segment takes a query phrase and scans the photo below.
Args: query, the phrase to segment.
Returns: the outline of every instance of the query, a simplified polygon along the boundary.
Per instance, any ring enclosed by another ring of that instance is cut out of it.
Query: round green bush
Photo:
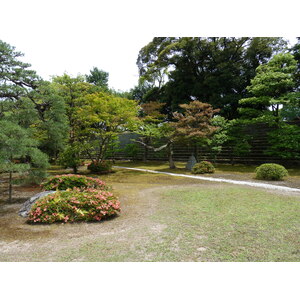
[[[99,162],[94,162],[90,163],[87,167],[87,169],[94,173],[103,174],[107,174],[112,172],[112,162],[110,161],[101,161]]]
[[[211,162],[205,161],[203,161],[199,163],[196,163],[192,169],[192,173],[195,174],[213,173],[215,172],[215,169]]]
[[[102,190],[92,189],[81,190],[75,187],[73,190],[63,191],[57,191],[56,193],[48,195],[38,200],[32,207],[28,217],[28,223],[44,223],[65,222],[88,221],[99,221],[103,219],[117,215],[120,210],[120,203],[117,199],[111,192]]]
[[[256,177],[257,179],[270,180],[281,180],[284,178],[282,177],[288,176],[288,171],[282,166],[278,164],[268,163],[264,164],[263,164],[256,168]]]
[[[41,187],[45,190],[61,190],[72,189],[75,187],[82,189],[91,188],[99,189],[103,190],[107,189],[105,182],[97,178],[89,177],[81,175],[69,174],[66,174],[62,175],[58,175],[50,178],[45,182],[41,184]]]

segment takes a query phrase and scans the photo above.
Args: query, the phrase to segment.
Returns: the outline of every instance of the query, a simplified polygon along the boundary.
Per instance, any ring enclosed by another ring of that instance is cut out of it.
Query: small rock
[[[201,252],[203,252],[207,250],[205,247],[199,247],[197,250]]]
[[[197,162],[195,157],[196,156],[192,155],[190,156],[185,168],[187,168],[185,169],[191,171],[193,167]]]
[[[29,199],[23,204],[18,213],[20,217],[27,217],[30,211],[33,204],[39,199],[43,197],[56,192],[57,191],[44,191],[37,194],[36,194]]]

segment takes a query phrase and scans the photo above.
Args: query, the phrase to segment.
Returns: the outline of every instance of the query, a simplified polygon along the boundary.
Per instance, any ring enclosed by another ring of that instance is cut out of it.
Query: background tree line
[[[140,50],[137,62],[140,75],[139,85],[130,91],[133,99],[141,99],[142,103],[158,102],[164,104],[162,112],[166,114],[166,119],[171,121],[174,112],[182,110],[182,104],[186,104],[193,100],[198,100],[210,104],[215,109],[221,110],[212,121],[219,128],[209,140],[202,139],[201,144],[217,155],[225,144],[231,147],[233,155],[247,155],[250,150],[251,135],[245,134],[244,129],[249,124],[259,127],[263,122],[274,129],[269,136],[270,147],[267,154],[283,158],[300,158],[300,136],[299,127],[286,122],[300,120],[300,98],[299,93],[300,81],[300,38],[292,48],[288,48],[287,41],[282,38],[247,37],[243,38],[217,37],[206,38],[196,37],[160,37],[154,39]]]
[[[275,155],[288,155],[292,157],[299,157],[299,127],[289,125],[283,121],[299,119],[300,41],[293,48],[288,50],[286,41],[280,38],[155,38],[154,40],[140,50],[137,61],[140,75],[139,84],[128,92],[116,91],[108,87],[108,73],[95,67],[86,75],[74,77],[65,74],[53,77],[51,81],[45,81],[30,69],[30,65],[21,61],[22,54],[9,44],[0,40],[0,170],[9,174],[11,182],[13,172],[23,172],[29,180],[35,181],[42,177],[50,161],[57,161],[66,167],[72,167],[75,173],[80,165],[82,156],[88,157],[96,164],[105,160],[112,145],[116,143],[119,134],[126,131],[133,131],[139,133],[141,137],[137,142],[156,149],[157,141],[163,138],[167,139],[166,147],[171,167],[172,163],[172,142],[182,140],[194,145],[205,145],[216,153],[221,150],[223,145],[229,142],[233,145],[233,151],[247,154],[247,137],[242,133],[241,126],[248,123],[268,122],[277,129],[269,139],[275,141],[270,151]]]

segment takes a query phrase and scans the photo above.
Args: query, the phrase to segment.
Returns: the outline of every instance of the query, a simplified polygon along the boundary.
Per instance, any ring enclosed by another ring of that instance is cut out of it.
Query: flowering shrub
[[[288,171],[282,166],[278,164],[268,163],[264,164],[263,164],[256,168],[256,177],[257,179],[274,180],[281,180],[284,178],[282,177],[288,176]]]
[[[81,190],[77,187],[72,190],[62,191],[57,191],[56,193],[48,195],[38,200],[32,207],[28,218],[28,222],[33,223],[44,223],[65,222],[88,221],[99,221],[106,218],[117,215],[120,210],[120,203],[117,199],[111,192],[89,188],[85,190]]]
[[[215,169],[211,162],[206,161],[202,161],[202,162],[195,164],[193,168],[192,169],[192,173],[195,174],[213,173],[215,172]]]
[[[87,169],[94,173],[105,174],[112,172],[112,162],[110,161],[101,161],[97,162],[94,162],[90,163],[87,167]]]
[[[104,182],[97,178],[90,177],[79,175],[69,174],[65,174],[63,175],[58,175],[50,178],[45,182],[41,184],[43,190],[62,190],[71,189],[75,187],[82,189],[91,188],[106,190],[107,188],[105,182]]]

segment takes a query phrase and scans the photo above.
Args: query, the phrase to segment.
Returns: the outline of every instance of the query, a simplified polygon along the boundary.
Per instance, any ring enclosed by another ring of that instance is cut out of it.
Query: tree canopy
[[[274,117],[278,117],[280,105],[287,104],[292,96],[295,86],[295,74],[297,65],[293,55],[286,53],[282,53],[274,56],[267,64],[263,64],[257,67],[256,71],[256,75],[251,81],[251,83],[247,89],[254,97],[239,100],[242,107],[240,112],[252,117],[256,117],[267,111],[270,106]]]
[[[29,69],[31,65],[23,62],[18,59],[24,55],[20,52],[16,51],[14,47],[0,40],[0,66],[1,64],[0,73],[0,100],[7,99],[14,101],[25,95],[32,89],[36,88],[40,80],[35,71]]]
[[[286,46],[286,42],[281,38],[227,38],[223,37],[219,38],[200,38],[185,37],[181,38],[167,37],[155,38],[147,45],[140,50],[137,62],[141,81],[152,84],[155,100],[166,103],[170,113],[179,109],[179,104],[183,104],[195,99],[211,104],[215,108],[220,108],[222,115],[230,119],[237,117],[238,101],[248,95],[247,87],[255,74],[255,69],[261,64],[267,62],[274,53],[281,50]]]
[[[86,78],[87,82],[94,84],[99,87],[105,90],[109,89],[108,88],[108,83],[109,73],[102,70],[96,67],[92,67],[94,68],[90,70],[90,74],[86,75]]]

